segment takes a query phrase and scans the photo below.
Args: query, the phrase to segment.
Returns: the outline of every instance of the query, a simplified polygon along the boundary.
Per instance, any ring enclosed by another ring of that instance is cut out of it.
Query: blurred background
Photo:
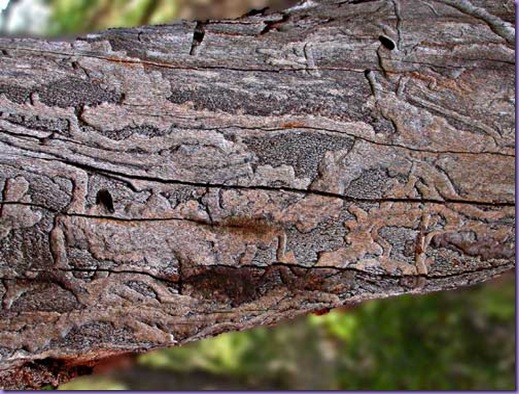
[[[515,273],[510,273],[498,279],[475,287],[423,296],[404,296],[343,307],[321,316],[312,314],[272,327],[260,327],[249,331],[225,334],[181,347],[122,357],[98,368],[96,375],[79,378],[58,388],[62,390],[93,390],[116,389],[131,390],[264,389],[323,390],[330,389],[353,390],[516,390],[516,376]],[[251,10],[268,6],[278,9],[293,5],[292,0],[1,0],[0,35],[63,37],[67,38],[112,27],[170,23],[177,19],[206,19],[235,18]]]

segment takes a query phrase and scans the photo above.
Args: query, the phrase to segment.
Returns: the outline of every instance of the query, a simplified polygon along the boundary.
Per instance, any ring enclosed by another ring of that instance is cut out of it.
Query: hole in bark
[[[202,42],[204,38],[205,34],[204,26],[205,24],[204,22],[200,22],[198,21],[194,30],[193,35],[192,44],[190,52],[190,55],[195,55],[198,47]]]
[[[54,132],[51,133],[51,134],[45,137],[40,138],[39,140],[39,144],[42,145],[47,145],[52,138],[54,138]]]
[[[106,189],[102,189],[97,192],[96,199],[96,204],[101,205],[103,205],[109,213],[113,213],[115,212],[113,204],[113,200],[111,194]]]
[[[367,78],[368,76],[371,72],[371,70],[367,69],[365,71],[364,69],[364,74]]]
[[[263,7],[265,8],[257,9],[253,9],[243,15],[242,17],[248,17],[257,15],[261,15],[265,13],[269,8],[270,7]]]
[[[381,35],[378,38],[382,45],[389,50],[393,50],[395,47],[395,43],[389,38]]]
[[[268,21],[263,23],[265,23],[265,27],[264,28],[260,33],[260,35],[263,35],[274,29],[279,29],[284,23],[288,21],[289,17],[289,15],[287,14],[283,14],[282,18],[280,20]]]

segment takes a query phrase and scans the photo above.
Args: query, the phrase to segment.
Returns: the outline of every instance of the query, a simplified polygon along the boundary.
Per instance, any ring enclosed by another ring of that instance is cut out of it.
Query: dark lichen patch
[[[151,298],[155,298],[157,297],[157,293],[153,290],[154,289],[142,281],[132,280],[133,281],[128,281],[125,283],[128,287],[144,296],[144,297]]]
[[[117,130],[109,130],[105,129],[103,130],[97,129],[87,126],[82,127],[83,131],[94,132],[100,134],[113,140],[117,140],[118,141],[127,139],[133,135],[139,135],[148,137],[148,138],[164,136],[170,132],[169,130],[162,130],[154,126],[150,125],[141,125],[139,126],[127,126],[121,129]]]
[[[371,110],[367,109],[363,109],[359,112],[358,116],[354,114],[352,115],[355,120],[363,122],[368,124],[372,126],[374,130],[377,134],[391,135],[397,132],[395,124],[389,120]]]
[[[101,86],[90,81],[77,78],[69,78],[56,81],[50,84],[38,87],[37,91],[41,102],[49,106],[56,106],[64,108],[69,107],[77,108],[84,105],[89,105],[91,106],[98,105],[104,102],[111,103],[117,103],[121,101],[123,94],[108,90]]]
[[[101,262],[101,263],[93,257],[91,253],[88,249],[88,245],[85,240],[74,247],[71,247],[67,252],[67,257],[69,265],[72,269],[73,276],[80,278],[85,281],[93,277],[100,266],[107,267],[111,265],[106,260]]]
[[[298,79],[280,76],[273,76],[271,81],[259,90],[257,86],[250,86],[245,84],[238,89],[231,89],[225,86],[230,84],[237,85],[236,81],[230,78],[210,87],[202,85],[192,86],[179,85],[171,75],[171,95],[167,98],[172,103],[190,105],[197,110],[207,110],[215,112],[223,112],[231,114],[241,114],[259,116],[306,115],[310,114],[340,120],[359,120],[365,116],[363,106],[365,99],[369,94],[368,88],[363,85],[356,86],[359,82],[349,80],[335,84],[334,91],[340,90],[344,93],[339,95],[328,92],[329,87],[321,90],[312,86],[301,87],[297,85]],[[236,80],[244,78],[240,73],[236,73]],[[362,92],[357,95],[356,90]],[[355,95],[350,94],[355,90]]]
[[[51,119],[43,118],[36,116],[24,116],[20,114],[5,114],[4,119],[13,124],[25,127],[29,129],[47,132],[55,132],[65,136],[69,136],[70,132],[70,123],[68,119],[59,119],[61,118]]]
[[[12,349],[4,346],[0,346],[0,359],[4,359],[11,356],[15,351],[15,349]]]
[[[31,196],[31,202],[37,205],[43,206],[56,211],[61,211],[70,203],[73,186],[73,184],[70,180],[65,178],[48,176],[48,177],[39,176],[29,173],[23,176],[29,181],[29,189],[27,194]]]
[[[6,183],[9,179],[22,178],[28,183],[28,189],[25,195],[30,197],[33,204],[45,207],[53,211],[62,211],[70,202],[73,185],[70,179],[52,174],[42,174],[30,169],[25,170],[14,166],[4,166],[0,172],[0,190],[4,190]],[[0,192],[0,202],[9,197],[4,193]],[[43,214],[43,210],[38,211]],[[44,218],[48,216],[44,215]]]
[[[376,168],[363,171],[359,177],[350,182],[349,186],[345,190],[344,195],[354,198],[369,199],[379,199],[383,197],[389,185],[390,178],[385,169],[381,168]]]
[[[332,251],[337,249],[344,245],[346,230],[344,226],[344,222],[349,219],[354,219],[353,215],[345,212],[336,220],[332,220],[325,222],[321,222],[317,227],[310,231],[305,233],[300,232],[296,227],[287,228],[287,250],[293,252],[298,263],[302,265],[309,266],[318,261],[319,253],[325,251]]]
[[[53,265],[54,259],[50,251],[48,229],[53,227],[53,223],[50,215],[46,215],[33,227],[17,229],[12,229],[5,238],[2,239],[0,250],[0,267],[9,267],[9,269],[21,274],[27,271],[31,266],[43,269]],[[16,255],[16,259],[12,258]]]
[[[254,96],[245,92],[232,91],[223,89],[212,89],[204,87],[199,87],[195,89],[190,88],[188,89],[181,88],[177,89],[172,89],[172,93],[167,99],[171,102],[177,104],[182,104],[191,103],[194,109],[199,110],[221,111],[233,114],[241,113],[258,116],[268,116],[273,110],[261,104],[269,99],[260,93]],[[216,90],[219,94],[214,94]]]
[[[62,340],[61,346],[66,346],[72,349],[90,351],[91,349],[104,344],[109,344],[110,346],[119,345],[125,346],[129,343],[135,343],[134,334],[132,330],[126,327],[117,327],[113,324],[109,322],[100,322],[87,323],[81,326],[72,328],[66,336]],[[53,346],[58,346],[54,344]]]
[[[201,187],[185,186],[177,186],[173,185],[166,190],[158,191],[159,195],[168,200],[173,209],[177,208],[180,204],[184,204],[190,201],[194,200],[200,202],[202,198],[207,192],[206,188]]]
[[[16,85],[0,84],[0,95],[4,94],[7,98],[9,100],[18,104],[22,104],[28,101],[31,94],[34,90],[24,87]]]
[[[456,258],[459,257],[458,253],[451,252],[447,253],[437,250],[431,249],[428,254],[429,259],[432,263],[428,268],[428,275],[445,275],[451,274],[462,271],[464,267],[457,266],[456,262],[460,261]]]
[[[268,137],[249,137],[242,139],[250,150],[258,156],[258,165],[269,165],[276,167],[283,165],[287,165],[292,166],[297,177],[308,177],[313,180],[316,177],[319,164],[327,151],[350,150],[353,145],[353,139],[348,137],[342,136],[331,135],[315,132],[287,132]]]
[[[70,292],[64,289],[57,284],[51,283],[37,283],[25,280],[28,291],[23,293],[19,298],[14,301],[9,310],[15,312],[51,312],[66,313],[78,308],[79,305],[74,295]],[[13,281],[12,285],[16,282],[23,282],[22,279],[17,281]]]
[[[275,248],[274,248],[269,245],[258,245],[253,258],[251,262],[256,265],[263,265],[270,264],[273,262],[275,262],[277,257]]]
[[[428,268],[428,276],[433,277],[446,277],[458,275],[458,279],[464,276],[468,278],[474,275],[474,271],[480,269],[482,273],[487,269],[491,268],[493,264],[492,262],[483,262],[480,258],[473,256],[462,255],[459,250],[456,250],[448,248],[434,249],[436,248],[427,248],[427,255],[429,263]],[[467,271],[472,273],[468,275]]]
[[[515,229],[515,224],[516,220],[515,217],[503,217],[503,218],[496,220],[495,223],[496,226],[510,226],[511,229]]]
[[[386,226],[378,230],[378,235],[384,238],[387,242],[391,244],[391,248],[390,257],[395,260],[402,261],[412,264],[414,263],[415,254],[418,231],[404,227]]]

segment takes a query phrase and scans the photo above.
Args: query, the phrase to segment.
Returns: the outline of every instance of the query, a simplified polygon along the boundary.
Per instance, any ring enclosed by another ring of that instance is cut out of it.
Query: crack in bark
[[[447,150],[420,149],[397,143],[388,143],[377,141],[355,134],[325,127],[318,127],[302,125],[298,125],[291,128],[293,129],[310,130],[318,132],[326,132],[361,140],[374,145],[399,148],[420,153],[443,154],[472,155],[480,156],[484,154],[491,155],[514,158],[516,155],[493,151],[485,151],[475,152]],[[256,126],[256,127],[237,125],[228,125],[223,127],[193,128],[178,128],[182,130],[213,131],[218,132],[222,130],[236,129],[271,132],[282,131],[287,131],[286,127],[266,127]],[[14,133],[1,128],[0,133],[4,133],[13,137],[18,138],[16,137],[35,139],[41,142],[50,136],[56,135],[56,132],[52,132],[46,137],[40,137],[32,135],[20,133]],[[53,140],[62,141],[82,146],[81,142],[72,139],[59,137],[52,137]],[[494,136],[488,134],[487,130],[482,130],[485,134],[492,138],[498,147]],[[102,148],[106,150],[117,152],[118,150],[107,147]],[[418,100],[412,99],[414,101],[421,104],[420,108],[426,109]],[[468,125],[474,127],[474,124],[463,121]],[[456,116],[455,120],[464,121]],[[371,74],[372,70],[366,70],[365,75],[369,71]],[[372,87],[372,92],[376,91]],[[475,127],[481,128],[477,124]],[[49,153],[46,154],[56,156]]]
[[[43,158],[37,158],[46,161],[55,161],[81,169],[86,172],[97,173],[103,175],[120,176],[125,178],[170,185],[181,185],[205,188],[221,189],[230,190],[234,189],[239,190],[260,190],[276,192],[289,192],[310,195],[317,195],[325,197],[336,198],[346,201],[356,203],[379,203],[390,202],[436,204],[444,205],[449,204],[479,205],[483,206],[504,207],[511,207],[516,205],[512,202],[493,201],[495,202],[466,199],[443,199],[445,200],[410,198],[382,198],[376,199],[351,197],[331,192],[309,189],[303,189],[288,187],[276,187],[260,185],[242,186],[244,185],[230,185],[215,183],[196,182],[137,175],[132,175],[110,170],[94,167],[90,165],[67,160]]]
[[[178,284],[179,280],[173,280],[167,277],[167,275],[162,276],[162,275],[153,274],[150,272],[144,271],[123,269],[119,269],[95,268],[96,269],[82,268],[72,267],[70,268],[59,268],[59,271],[66,272],[82,272],[91,273],[106,272],[112,274],[129,274],[142,275],[147,276],[157,281]],[[32,272],[44,272],[44,270],[29,271]]]
[[[79,50],[73,53],[43,50],[37,50],[30,48],[26,48],[3,46],[0,50],[11,50],[22,51],[39,54],[55,55],[69,58],[74,57],[94,58],[108,61],[116,63],[139,64],[162,68],[184,70],[215,70],[232,71],[276,73],[287,72],[309,71],[308,67],[266,68],[251,67],[247,68],[242,68],[226,66],[212,66],[208,65],[190,66],[186,66],[176,65],[137,58],[118,58],[92,54],[82,53]],[[362,73],[362,69],[335,67],[321,67],[320,65],[319,69],[329,71],[344,71]]]
[[[386,143],[374,140],[361,136],[346,132],[344,132],[334,129],[330,129],[323,127],[316,127],[299,125],[293,129],[311,130],[319,132],[319,131],[323,131],[339,135],[352,137],[375,145],[381,146],[401,148],[407,150],[420,153],[445,154],[472,155],[480,156],[483,154],[514,158],[516,155],[499,152],[485,151],[477,152],[473,152],[449,150],[420,149],[396,143]],[[229,128],[235,128],[249,130],[272,131],[281,131],[288,130],[285,128],[272,128],[252,127],[234,126],[232,125],[220,128],[209,128],[205,130],[213,130],[217,131]]]
[[[261,68],[252,66],[247,68],[224,66],[199,65],[197,66],[184,66],[165,63],[137,58],[118,58],[101,55],[82,53],[78,50],[77,52],[63,52],[44,50],[38,50],[30,48],[13,47],[7,46],[0,46],[0,50],[11,50],[22,51],[39,54],[53,55],[70,58],[75,57],[95,58],[116,63],[139,64],[162,68],[184,70],[217,70],[247,72],[263,72],[267,73],[272,72],[276,73],[287,72],[312,71],[310,67]],[[317,65],[320,71],[343,71],[361,73],[366,70],[359,68],[333,67]],[[449,69],[459,69],[459,66],[448,66],[446,65],[400,59],[399,62],[420,65],[428,65],[433,67]],[[510,63],[503,60],[487,59],[482,59],[486,62]],[[407,71],[392,71],[393,74],[407,73]],[[456,57],[443,56],[447,59],[451,58],[456,60]],[[377,71],[385,71],[382,67],[381,69],[374,69]],[[488,68],[493,69],[493,67]]]
[[[397,49],[399,50],[403,50],[402,43],[402,35],[401,30],[402,18],[400,10],[400,5],[398,1],[396,0],[392,0],[393,8],[394,6],[394,11],[396,18],[396,28],[398,37],[397,40]]]
[[[441,200],[429,199],[403,198],[383,198],[379,199],[361,198],[356,198],[330,192],[308,189],[302,189],[287,187],[275,187],[259,185],[251,186],[233,185],[229,185],[214,183],[195,182],[144,176],[130,175],[114,171],[101,169],[65,160],[56,160],[64,163],[93,172],[101,173],[105,172],[109,174],[117,175],[138,180],[168,184],[172,184],[187,185],[195,187],[220,188],[229,190],[233,189],[246,190],[262,190],[276,192],[290,192],[311,195],[318,195],[326,197],[335,198],[350,202],[377,203],[391,202],[414,203],[424,203],[439,204],[443,205],[452,203],[459,204],[479,205],[490,206],[515,206],[515,203],[509,202],[493,202],[464,199],[466,200],[450,199]]]
[[[337,271],[326,278],[333,277],[341,273],[350,272],[368,276],[373,280],[378,281],[388,279],[423,278],[431,281],[443,279],[456,278],[464,276],[469,276],[476,273],[487,272],[498,270],[506,271],[511,269],[515,266],[514,262],[507,262],[503,264],[487,266],[480,266],[474,269],[445,274],[432,275],[428,273],[420,273],[409,275],[404,274],[400,275],[385,273],[384,274],[371,272],[354,267],[326,266],[308,266],[299,264],[285,263],[276,261],[266,266],[249,264],[238,266],[231,266],[223,264],[213,264],[199,267],[199,268],[208,269],[220,268],[228,270],[241,270],[252,269],[266,271],[273,268],[280,267],[288,268],[289,270],[296,269],[300,269],[306,271],[302,278],[309,272],[318,271],[328,271],[332,270]],[[180,278],[184,281],[190,277],[179,273],[179,279],[173,280],[166,277],[154,274],[144,271],[121,269],[122,270],[114,269],[96,268],[94,269],[70,267],[72,268],[58,268],[59,271],[66,272],[87,272],[91,273],[102,272],[106,272],[116,274],[134,274],[147,276],[159,281],[178,284],[180,283]],[[1,276],[1,280],[10,280],[33,279],[25,276],[11,277]],[[49,270],[31,270],[30,273],[47,273]],[[369,278],[362,278],[363,281]],[[180,291],[178,295],[182,295]]]
[[[203,22],[197,21],[193,32],[193,36],[192,40],[191,47],[189,54],[192,55],[196,55],[198,52],[198,48],[201,44],[204,38],[205,34],[205,23]]]

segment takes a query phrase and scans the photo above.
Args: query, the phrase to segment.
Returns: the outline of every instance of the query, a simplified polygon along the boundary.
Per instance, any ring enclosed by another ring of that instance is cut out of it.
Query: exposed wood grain
[[[450,289],[487,280],[514,267],[515,249],[515,119],[515,18],[513,1],[455,0],[435,1],[309,1],[282,13],[262,12],[236,20],[111,30],[69,42],[0,38],[0,337],[0,383],[3,388],[35,388],[48,383],[56,384],[88,370],[99,358],[179,344],[228,331],[268,324],[311,311],[369,299]]]

